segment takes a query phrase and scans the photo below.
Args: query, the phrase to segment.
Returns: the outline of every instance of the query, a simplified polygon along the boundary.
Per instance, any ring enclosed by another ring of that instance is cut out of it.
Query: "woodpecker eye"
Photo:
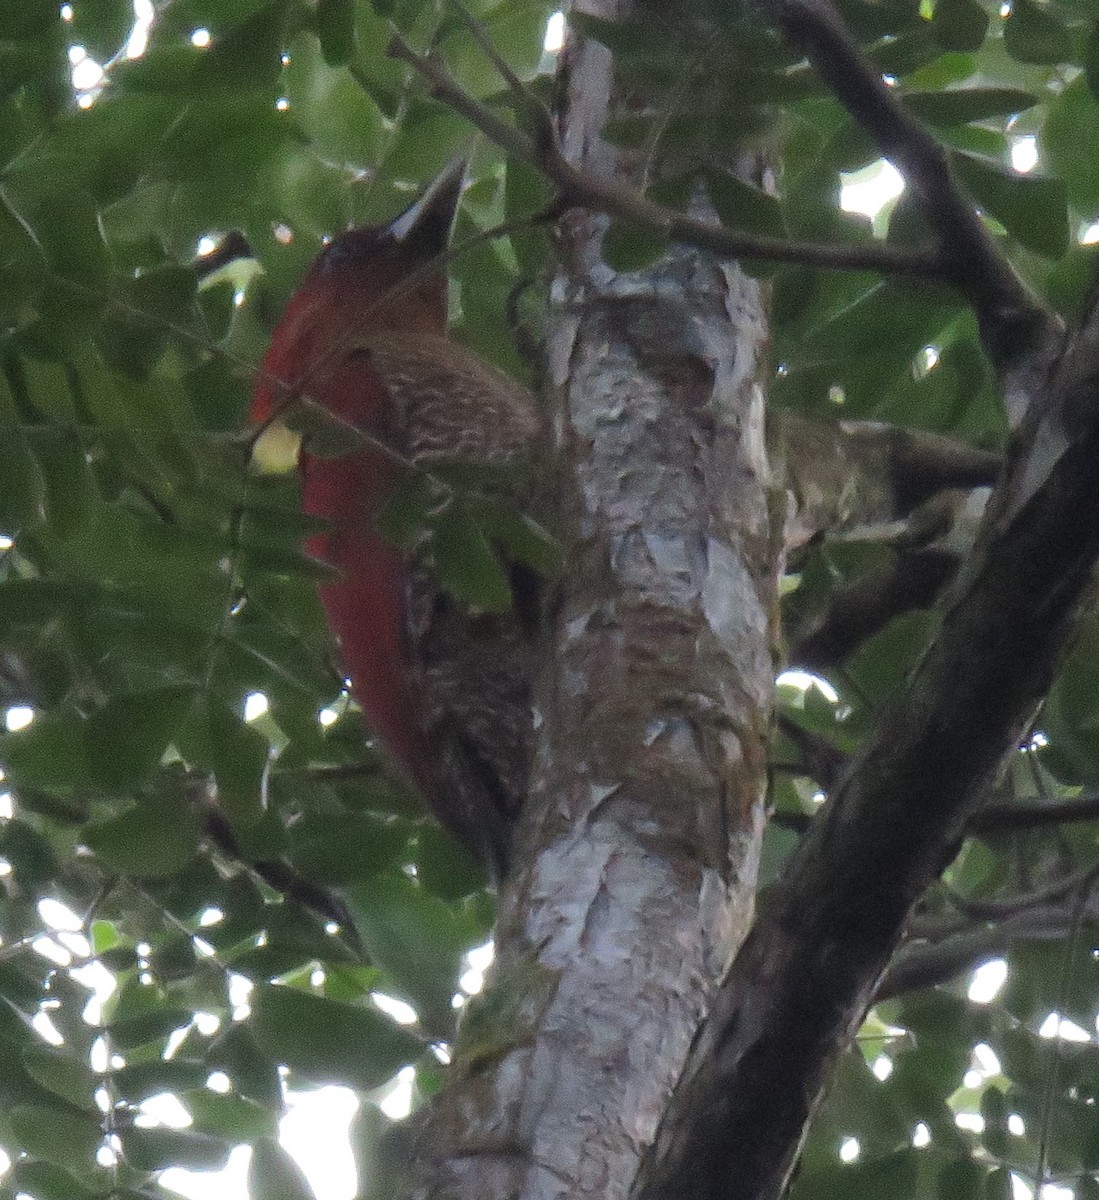
[[[375,270],[380,258],[388,259],[393,257],[393,251],[396,247],[391,237],[386,236],[385,229],[369,228],[349,231],[335,237],[322,250],[316,259],[315,268],[324,273],[337,273],[355,270],[366,264]]]

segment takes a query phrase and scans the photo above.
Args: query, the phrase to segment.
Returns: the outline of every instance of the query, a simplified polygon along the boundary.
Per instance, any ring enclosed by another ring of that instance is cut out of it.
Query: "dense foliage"
[[[401,1067],[416,1065],[419,1099],[439,1086],[465,952],[490,937],[493,901],[479,877],[366,748],[320,620],[292,475],[253,471],[246,398],[272,322],[326,232],[392,215],[455,151],[475,150],[451,263],[456,334],[508,370],[536,379],[540,307],[551,259],[541,215],[552,195],[533,166],[492,147],[386,52],[392,34],[437,50],[464,89],[521,123],[525,118],[455,8],[419,0],[173,0],[136,25],[130,0],[0,0],[0,702],[8,716],[0,756],[10,793],[0,831],[0,1143],[12,1160],[0,1193],[49,1200],[165,1195],[155,1178],[165,1166],[217,1167],[236,1143],[253,1143],[252,1195],[308,1195],[275,1142],[284,1086],[337,1080],[363,1097],[353,1131],[363,1195],[388,1195],[380,1096]],[[968,842],[921,916],[925,940],[970,936],[956,980],[900,994],[878,1005],[812,1133],[794,1195],[996,1197],[1043,1173],[1088,1197],[1099,1191],[1099,1057],[1093,887],[1095,823],[1001,825]],[[873,63],[892,78],[910,113],[932,129],[1021,274],[1071,322],[1091,294],[1099,216],[1099,22],[1085,0],[846,0],[838,6]],[[654,4],[620,27],[578,17],[576,29],[608,45],[647,102],[615,120],[608,135],[653,157],[656,199],[680,207],[704,191],[728,227],[815,243],[918,245],[927,233],[906,196],[871,219],[841,210],[843,177],[877,165],[880,154],[822,82],[750,10],[702,0],[664,14]],[[969,309],[946,286],[753,261],[774,282],[774,405],[813,415],[871,418],[1002,449],[1008,438],[1002,403]],[[1027,746],[1003,778],[1000,803],[1051,803],[1099,788],[1099,622],[1087,618]],[[934,617],[915,611],[890,624],[829,672],[832,688],[781,687],[784,716],[842,753],[853,752],[925,647]],[[792,629],[894,551],[873,538],[827,541],[798,559],[788,593]],[[510,0],[469,5],[501,55],[549,101],[554,61],[541,48],[551,5]],[[790,850],[821,781],[796,738],[776,737],[773,800],[780,817],[764,846],[768,879]],[[477,507],[451,498],[443,581],[473,600],[495,594],[497,569]],[[662,247],[658,234],[615,220],[606,253],[618,269],[640,269]],[[968,999],[969,970],[997,954],[1009,962],[1008,983],[990,1004]],[[776,163],[777,192],[751,187],[729,171],[749,146]],[[178,1096],[193,1123],[172,1130],[140,1119],[142,1102],[165,1091]],[[433,497],[409,488],[391,518],[405,532],[439,516]],[[402,1026],[370,1000],[375,992],[407,1001],[420,1020]],[[1079,1040],[1048,1040],[1051,1012],[1074,1022]],[[247,239],[248,256],[218,255],[233,231]],[[48,900],[62,901],[80,928],[64,932]]]

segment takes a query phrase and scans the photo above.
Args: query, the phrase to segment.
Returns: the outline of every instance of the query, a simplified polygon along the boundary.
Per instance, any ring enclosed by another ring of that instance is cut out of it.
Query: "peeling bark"
[[[487,989],[464,1021],[447,1087],[434,1104],[421,1145],[417,1197],[623,1197],[628,1194],[716,985],[750,924],[763,825],[766,754],[773,684],[780,532],[769,511],[763,404],[767,326],[764,288],[757,281],[694,250],[676,250],[642,274],[615,274],[599,260],[604,220],[576,212],[565,218],[561,270],[552,291],[550,369],[555,428],[562,460],[561,522],[571,565],[555,613],[553,645],[540,699],[540,743],[533,794],[518,831],[513,872],[500,896],[496,960]],[[600,46],[587,44],[572,53],[563,141],[571,160],[588,169],[606,169],[612,151],[597,139],[611,88],[609,57]]]

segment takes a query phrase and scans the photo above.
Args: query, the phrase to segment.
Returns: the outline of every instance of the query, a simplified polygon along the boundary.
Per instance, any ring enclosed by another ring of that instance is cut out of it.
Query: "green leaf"
[[[1097,19],[1088,36],[1085,45],[1083,64],[1085,77],[1090,91],[1094,99],[1099,100],[1099,19]]]
[[[426,472],[410,470],[402,473],[397,485],[384,502],[376,519],[377,526],[385,538],[393,544],[407,550],[414,548],[429,525],[431,514],[441,506],[447,495],[447,490],[434,475]]]
[[[729,227],[769,237],[784,237],[787,231],[778,198],[728,173],[710,170],[705,175],[709,196],[723,224]]]
[[[138,380],[147,376],[178,331],[194,330],[197,337],[204,333],[195,327],[195,306],[196,282],[194,272],[172,263],[151,269],[126,282],[117,294],[117,304],[98,332],[97,342],[108,365]],[[96,413],[108,420],[116,414]]]
[[[194,974],[198,961],[196,948],[191,938],[183,934],[179,934],[154,947],[149,957],[149,966],[155,978],[162,983],[170,983],[190,978]]]
[[[288,852],[291,862],[308,877],[330,885],[345,886],[391,865],[407,841],[406,827],[367,813],[360,812],[335,815],[308,813],[290,828]]]
[[[138,878],[152,878],[176,874],[185,868],[197,852],[199,831],[195,815],[183,809],[175,797],[165,796],[155,801],[147,800],[135,805],[120,816],[89,824],[85,829],[85,842],[107,868]]]
[[[254,1144],[248,1175],[249,1195],[267,1200],[314,1200],[314,1193],[300,1168],[291,1156],[274,1140],[265,1137]]]
[[[232,1149],[232,1144],[220,1138],[187,1130],[132,1127],[121,1132],[120,1137],[127,1162],[144,1171],[160,1170],[169,1167],[180,1167],[192,1170],[220,1170],[227,1162]]]
[[[269,759],[270,749],[267,739],[241,717],[210,697],[203,697],[196,704],[186,725],[179,733],[177,741],[180,751],[191,765],[213,773],[217,788],[217,805],[235,826],[256,822],[263,814],[263,782]]]
[[[474,496],[467,499],[467,504],[475,515],[478,525],[493,545],[499,547],[508,561],[526,564],[545,578],[555,578],[564,567],[564,551],[559,541],[532,518],[518,511],[511,501]]]
[[[463,504],[455,500],[433,521],[429,546],[439,579],[445,588],[458,598],[477,608],[491,612],[505,612],[511,608],[512,597],[508,580],[484,530]]]
[[[252,1027],[259,1047],[273,1059],[284,1063],[301,1076],[316,1082],[339,1082],[368,1091],[389,1080],[401,1067],[419,1056],[423,1048],[421,1041],[371,1007],[358,1007],[326,999],[287,987],[258,987],[253,1004]]]
[[[967,1156],[952,1159],[945,1163],[938,1176],[936,1194],[937,1200],[972,1200],[981,1194],[987,1172],[985,1168],[973,1158]]]
[[[35,237],[26,221],[7,196],[0,194],[0,312],[6,320],[18,320],[41,291],[47,275],[47,269],[43,248]]]
[[[663,22],[641,19],[611,20],[577,9],[569,10],[568,21],[570,29],[581,36],[599,41],[618,56],[628,59],[640,56],[663,58],[674,53],[676,48],[668,42]]]
[[[918,28],[890,40],[885,39],[865,52],[867,59],[882,73],[902,78],[915,72],[936,61],[941,56],[941,48],[928,29]]]
[[[9,1180],[16,1194],[21,1193],[32,1197],[36,1200],[100,1200],[103,1194],[100,1187],[90,1189],[68,1172],[49,1162],[31,1159],[22,1159],[13,1165]]]
[[[618,272],[630,272],[640,270],[650,265],[666,251],[668,246],[667,238],[659,234],[625,222],[613,221],[603,241],[603,258],[608,265]]]
[[[951,156],[952,163],[962,181],[981,207],[993,216],[1026,248],[1051,259],[1059,258],[1068,249],[1069,237],[1066,188],[1062,181],[1033,174],[1019,174],[1002,165],[955,150]]]
[[[542,47],[549,7],[538,0],[507,0],[476,16],[486,34],[520,79],[529,79],[536,74],[542,55]],[[446,60],[450,71],[467,93],[480,98],[496,91],[500,85],[496,71],[486,64],[484,53],[463,23],[452,20],[444,23],[439,50]]]
[[[107,294],[112,265],[109,251],[103,238],[97,207],[91,195],[81,190],[74,190],[62,195],[50,195],[42,199],[34,215],[33,228],[46,253],[49,268],[56,278],[71,282],[80,288],[73,302],[98,306],[102,304]]]
[[[1005,1166],[1001,1166],[993,1170],[987,1175],[981,1200],[1009,1200],[1015,1193],[1013,1173]]]
[[[354,52],[355,30],[355,0],[319,0],[316,17],[317,32],[325,62],[332,67],[344,66],[350,60]]]
[[[95,486],[80,437],[73,430],[51,425],[28,428],[25,434],[45,483],[46,516],[50,530],[62,537],[68,536],[88,521],[97,498]]]
[[[93,1113],[97,1112],[94,1097],[94,1092],[99,1079],[87,1063],[83,1061],[71,1050],[42,1046],[29,1046],[23,1050],[23,1062],[28,1074],[46,1089],[77,1107]]]
[[[403,86],[408,69],[387,56],[386,50],[393,31],[389,20],[394,4],[385,5],[361,3],[357,6],[356,44],[358,48],[352,65],[356,81],[389,119],[395,117],[404,94]]]
[[[88,772],[85,741],[82,724],[74,714],[44,714],[23,729],[0,737],[0,757],[7,777],[15,786],[39,789],[51,792],[65,793],[81,785]]]
[[[979,50],[983,44],[989,24],[989,15],[977,0],[937,0],[930,28],[931,36],[946,50],[966,52]]]
[[[287,161],[279,185],[285,202],[294,204],[299,222],[302,216],[304,196],[299,195],[299,187],[308,187],[314,191],[329,188],[339,226],[349,218],[343,171],[329,178],[314,156],[335,162],[372,163],[383,154],[384,120],[376,100],[347,69],[335,70],[322,38],[319,55],[317,45],[302,35],[290,44],[290,64],[286,72],[286,91],[294,118],[311,143],[313,155]],[[322,227],[318,221],[308,223],[318,234],[330,232],[334,226]],[[343,47],[349,55],[353,52],[353,39]],[[329,5],[335,17],[342,4]],[[309,212],[315,209],[317,196],[313,195]],[[354,4],[347,5],[350,15],[354,17]]]
[[[155,619],[161,636],[173,621],[187,628],[201,628],[206,639],[228,603],[225,559],[227,544],[224,537],[210,534],[198,525],[169,524],[116,506],[96,505],[83,523],[59,544],[51,544],[54,571],[62,577],[109,587],[113,595],[112,612],[121,607],[129,614],[148,614]]]
[[[210,1068],[223,1070],[230,1078],[241,1097],[252,1100],[266,1111],[278,1111],[282,1103],[282,1090],[275,1061],[261,1052],[249,1027],[244,1023],[236,1023],[229,1026],[213,1043],[207,1056]]]
[[[194,699],[194,692],[187,688],[172,687],[113,697],[87,719],[85,726],[86,754],[91,781],[105,790],[125,791],[144,781],[160,761]]]
[[[1026,64],[1057,64],[1073,58],[1072,38],[1064,25],[1045,8],[1040,7],[1034,0],[1011,0],[1011,10],[1004,25],[1004,44],[1009,54],[1018,62]]]
[[[0,854],[9,861],[15,881],[22,887],[33,889],[42,885],[51,885],[57,874],[59,865],[57,857],[49,840],[25,821],[13,817],[0,828]]]
[[[521,160],[509,156],[506,166],[504,201],[506,221],[513,224],[546,210],[553,198],[552,189],[540,172]],[[541,230],[533,229],[528,232],[514,232],[509,236],[522,272],[530,278],[538,277],[546,262],[546,234]]]
[[[181,1101],[190,1112],[198,1131],[214,1135],[235,1143],[253,1142],[258,1138],[275,1136],[277,1132],[277,1115],[275,1111],[242,1096],[220,1093],[204,1089],[185,1092],[180,1096]]]
[[[932,92],[909,92],[901,97],[903,104],[915,116],[931,126],[950,126],[985,120],[991,117],[1015,115],[1039,103],[1037,96],[1022,90],[1010,88],[979,87]]]
[[[176,1030],[189,1025],[194,1016],[191,1010],[167,1005],[162,1007],[155,1007],[148,1011],[120,1017],[110,1022],[109,1029],[113,1044],[121,1051],[162,1041]],[[141,991],[156,991],[152,988],[141,987]],[[158,1002],[154,999],[150,1002],[154,1005]]]
[[[315,403],[304,403],[289,410],[283,418],[287,428],[302,435],[305,449],[312,455],[322,458],[341,458],[362,448],[364,441],[364,436],[346,422]]]
[[[1067,782],[1093,784],[1099,781],[1099,669],[1099,621],[1090,617],[1081,622],[1071,648],[1046,699],[1042,715],[1043,729],[1049,738],[1049,745],[1042,749],[1041,760],[1061,779]]]
[[[486,883],[484,868],[447,833],[433,823],[423,825],[417,832],[414,861],[417,869],[417,881],[427,893],[449,903],[484,890]]]
[[[538,71],[543,55],[543,45],[547,20],[555,5],[542,0],[503,0],[482,17],[486,31],[499,52],[521,79],[530,80]]]
[[[1040,149],[1051,170],[1059,176],[1067,186],[1069,200],[1076,211],[1091,216],[1099,206],[1099,155],[1082,153],[1080,148],[1099,144],[1099,103],[1082,76],[1069,84],[1053,102],[1049,115],[1039,134]]]
[[[1099,273],[1099,244],[1073,244],[1066,255],[1059,261],[1046,279],[1044,291],[1050,301],[1071,325],[1078,325],[1084,320],[1096,278]]]
[[[0,438],[0,531],[9,536],[15,535],[24,527],[41,521],[46,516],[46,486],[40,467],[26,439],[18,428],[5,423]],[[6,383],[0,374],[0,393],[4,391]],[[4,397],[0,394],[0,409]]]
[[[113,1092],[121,1099],[132,1105],[136,1105],[161,1092],[176,1093],[196,1088],[205,1083],[209,1070],[205,1063],[199,1060],[175,1057],[169,1060],[160,1059],[132,1063],[113,1072],[111,1079]]]
[[[196,90],[214,88],[229,90],[262,89],[273,85],[278,81],[289,10],[287,0],[274,0],[224,33],[215,35],[212,45],[204,52],[194,70]]]
[[[105,1138],[98,1117],[85,1114],[71,1108],[55,1108],[42,1105],[18,1105],[7,1116],[22,1148],[32,1156],[43,1159],[78,1176],[86,1176],[94,1166],[96,1153]]]
[[[349,889],[349,899],[359,934],[371,962],[386,971],[396,995],[415,1007],[426,1028],[436,1035],[446,1034],[453,1025],[454,1011],[450,1001],[457,990],[463,957],[478,937],[476,927],[457,911],[402,874],[388,872]]]
[[[399,1196],[411,1190],[410,1167],[415,1158],[415,1149],[410,1126],[413,1122],[392,1122],[372,1103],[362,1104],[352,1119],[349,1131],[349,1139],[359,1179],[369,1179],[376,1196]]]

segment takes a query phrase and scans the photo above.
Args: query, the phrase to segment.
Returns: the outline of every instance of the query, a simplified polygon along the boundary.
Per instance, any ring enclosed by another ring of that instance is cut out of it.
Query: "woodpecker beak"
[[[386,233],[422,261],[430,261],[445,252],[465,182],[468,161],[464,156],[453,160],[439,173],[417,200],[387,226]]]

